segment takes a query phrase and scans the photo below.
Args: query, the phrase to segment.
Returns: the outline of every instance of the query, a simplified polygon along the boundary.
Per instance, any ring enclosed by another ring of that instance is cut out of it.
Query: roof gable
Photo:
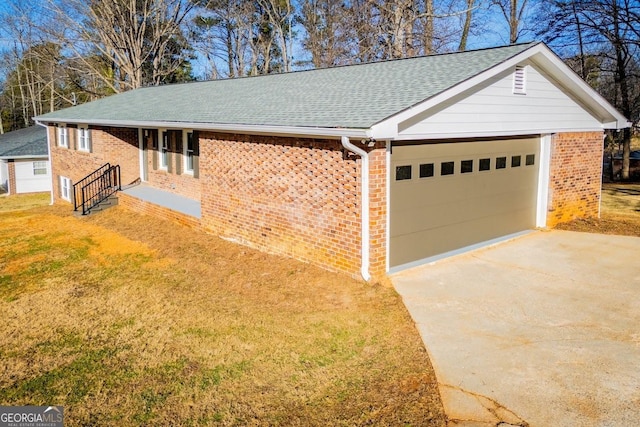
[[[82,105],[39,116],[38,120],[47,122],[110,123],[118,122],[127,123],[155,122],[205,124],[233,124],[237,125],[367,129],[385,119],[495,66],[533,46],[526,44],[505,47],[315,70],[272,75],[144,88],[120,94]]]

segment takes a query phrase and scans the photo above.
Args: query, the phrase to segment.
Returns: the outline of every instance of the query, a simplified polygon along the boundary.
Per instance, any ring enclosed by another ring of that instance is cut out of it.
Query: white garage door
[[[47,161],[33,160],[27,161],[16,161],[15,164],[16,186],[16,193],[44,192],[51,190],[51,181],[50,168]]]
[[[528,137],[515,139],[466,142],[418,143],[393,146],[392,154],[390,228],[390,250],[389,259],[391,268],[417,262],[458,249],[535,227],[540,137]]]

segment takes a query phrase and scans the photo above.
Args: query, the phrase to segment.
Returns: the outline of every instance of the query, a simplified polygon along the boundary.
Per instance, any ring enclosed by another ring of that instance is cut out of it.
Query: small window
[[[534,165],[535,163],[535,154],[527,154],[526,157],[525,162],[526,166]]]
[[[496,160],[496,164],[495,168],[498,169],[502,169],[506,168],[506,157],[497,157]]]
[[[60,195],[62,199],[69,201],[71,201],[71,181],[68,177],[60,176]]]
[[[410,180],[412,177],[412,166],[410,165],[406,165],[404,166],[397,166],[396,169],[396,181],[405,180]]]
[[[46,175],[47,173],[47,162],[45,161],[34,161],[33,164],[33,174],[36,175]]]
[[[511,161],[511,167],[513,168],[522,166],[521,165],[521,156],[519,155],[515,156],[512,156]]]
[[[194,169],[194,149],[193,132],[186,132],[186,139],[187,143],[186,143],[184,148],[185,166],[185,172],[189,173],[193,173]]]
[[[463,160],[465,161],[461,161],[461,173],[469,173],[473,172],[473,160]]]
[[[479,170],[482,171],[490,170],[490,163],[491,163],[489,158],[479,159]]]
[[[441,165],[441,176],[449,175],[454,174],[454,163],[455,162],[452,161],[448,162],[442,162]]]
[[[419,173],[421,178],[433,177],[434,175],[434,165],[433,163],[429,163],[427,164],[420,164],[420,169]]]
[[[77,129],[78,135],[78,150],[82,151],[91,152],[91,147],[90,130],[87,128],[80,127]]]
[[[68,128],[65,126],[61,126],[57,128],[58,136],[58,146],[67,148],[69,147]]]

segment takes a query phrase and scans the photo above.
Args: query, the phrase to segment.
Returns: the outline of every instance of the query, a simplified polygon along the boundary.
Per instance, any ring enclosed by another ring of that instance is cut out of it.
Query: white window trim
[[[78,147],[78,151],[91,152],[91,134],[88,125],[79,125],[77,129]]]
[[[189,137],[190,133],[193,142],[193,130],[183,130],[183,174],[194,175],[194,170],[192,166],[190,169],[188,165],[189,155],[188,145]],[[193,157],[193,149],[192,151],[192,159]],[[193,166],[193,160],[191,165]]]
[[[158,169],[161,170],[167,171],[169,162],[168,157],[169,146],[168,137],[168,131],[165,129],[159,129],[158,132],[159,133],[158,138],[158,149],[157,153],[158,157]],[[165,142],[165,134],[166,136],[166,143],[167,141],[166,152],[164,144]]]
[[[57,128],[57,136],[58,146],[60,147],[69,148],[69,138],[68,129],[65,124],[59,124]]]
[[[60,188],[61,192],[60,197],[64,200],[71,202],[71,197],[72,191],[71,180],[67,177],[61,176],[59,177],[60,181]],[[67,193],[65,196],[65,188]]]
[[[33,167],[33,175],[35,176],[48,175],[48,166],[47,161],[33,161],[32,165]],[[44,170],[44,173],[36,173],[36,170]],[[40,167],[35,167],[38,163]]]

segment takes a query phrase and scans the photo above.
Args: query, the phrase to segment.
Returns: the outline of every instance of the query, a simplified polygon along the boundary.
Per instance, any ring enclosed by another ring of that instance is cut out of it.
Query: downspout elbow
[[[347,150],[360,156],[362,160],[361,175],[361,276],[367,282],[372,278],[369,272],[370,266],[370,257],[369,259],[370,245],[369,214],[369,158],[367,152],[351,143],[348,137],[342,135],[341,140],[342,146]]]

